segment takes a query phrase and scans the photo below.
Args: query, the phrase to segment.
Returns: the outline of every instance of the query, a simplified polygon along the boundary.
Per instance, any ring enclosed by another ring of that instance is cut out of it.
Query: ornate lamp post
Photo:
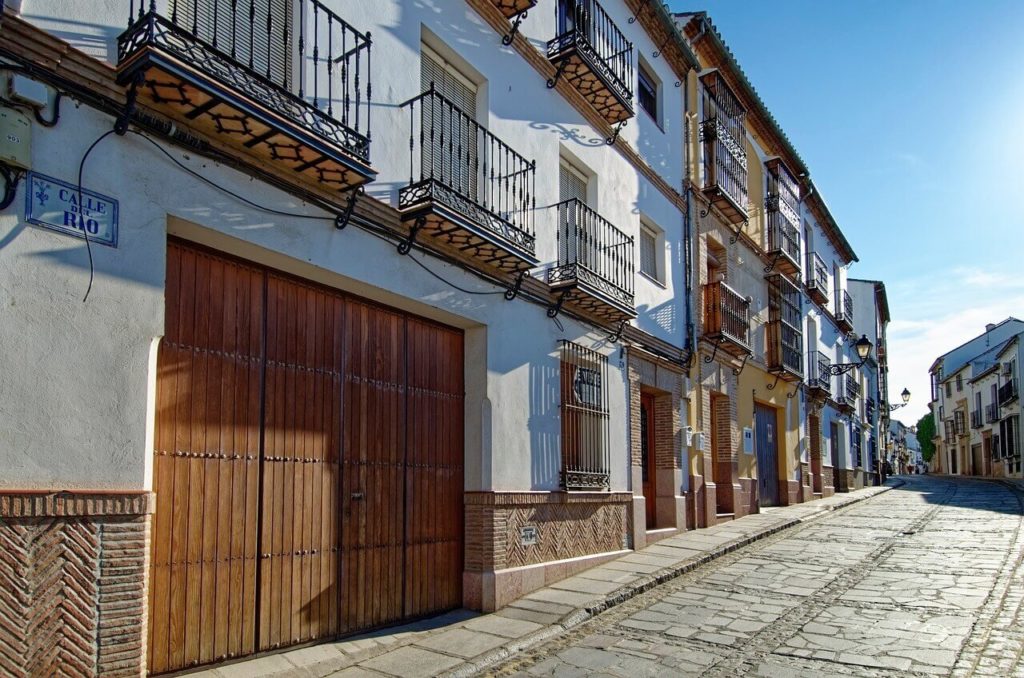
[[[904,388],[900,395],[903,401],[902,404],[889,404],[889,411],[891,412],[906,406],[909,402],[911,394],[907,388]]]
[[[833,376],[842,375],[857,367],[861,366],[866,362],[871,350],[872,344],[866,335],[862,334],[861,338],[856,341],[854,345],[861,362],[853,363],[839,363],[833,364],[828,367],[828,373]]]

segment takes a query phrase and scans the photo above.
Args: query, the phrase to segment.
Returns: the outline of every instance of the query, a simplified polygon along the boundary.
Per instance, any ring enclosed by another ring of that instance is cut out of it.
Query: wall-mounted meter
[[[31,122],[26,116],[12,109],[0,107],[0,161],[22,169],[29,169],[31,162]]]

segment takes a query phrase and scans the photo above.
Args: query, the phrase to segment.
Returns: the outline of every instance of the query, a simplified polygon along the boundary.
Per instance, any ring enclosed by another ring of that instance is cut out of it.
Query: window
[[[643,274],[660,283],[664,283],[663,268],[663,257],[661,253],[663,240],[659,231],[647,224],[642,222],[640,228],[640,270]]]
[[[478,199],[478,160],[476,113],[476,85],[453,66],[426,45],[421,45],[421,88],[425,92],[433,88],[447,103],[433,99],[422,108],[422,129],[427,137],[422,142],[422,160],[425,176],[433,177],[474,201]],[[459,152],[453,153],[455,147]]]
[[[962,374],[957,374],[956,377],[956,388],[957,392],[962,392],[963,389]]]
[[[862,434],[859,426],[853,425],[851,428],[851,442],[854,468],[862,468]]]
[[[644,62],[641,60],[639,64],[638,75],[638,99],[641,107],[649,114],[656,124],[660,126],[661,122],[659,115],[658,105],[659,82]]]
[[[1019,427],[1019,416],[1015,415],[1004,419],[1000,423],[1000,431],[999,438],[1001,446],[1001,457],[1006,458],[1012,458],[1020,455],[1020,450],[1018,445]]]
[[[609,413],[607,383],[608,359],[601,354],[563,339],[560,343],[561,365],[560,373],[561,417],[561,445],[562,467],[559,484],[566,490],[591,490],[604,489],[610,487],[610,463],[608,443]]]
[[[952,383],[950,382],[946,382],[945,385],[945,394],[946,398],[951,398],[952,396]]]
[[[966,430],[966,424],[964,411],[959,409],[954,412],[955,432],[958,435],[963,435]]]

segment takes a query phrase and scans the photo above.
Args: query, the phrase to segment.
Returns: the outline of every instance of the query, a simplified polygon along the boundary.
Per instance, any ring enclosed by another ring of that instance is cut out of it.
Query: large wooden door
[[[776,409],[755,403],[755,446],[758,478],[759,506],[773,506],[778,505],[778,439]]]
[[[172,240],[168,247],[165,336],[159,348],[154,478],[157,506],[154,518],[150,583],[148,669],[155,674],[361,630],[460,606],[462,573],[463,403],[463,333]]]

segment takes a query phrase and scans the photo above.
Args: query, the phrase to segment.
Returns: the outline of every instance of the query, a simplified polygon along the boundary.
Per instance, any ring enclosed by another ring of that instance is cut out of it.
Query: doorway
[[[655,397],[649,393],[641,393],[641,422],[640,439],[642,486],[645,499],[646,529],[653,529],[657,528],[657,511],[656,498],[657,494],[656,443],[656,424],[655,414],[656,404]]]
[[[755,446],[758,477],[758,491],[760,499],[759,506],[775,506],[779,505],[777,412],[773,407],[755,403]]]

